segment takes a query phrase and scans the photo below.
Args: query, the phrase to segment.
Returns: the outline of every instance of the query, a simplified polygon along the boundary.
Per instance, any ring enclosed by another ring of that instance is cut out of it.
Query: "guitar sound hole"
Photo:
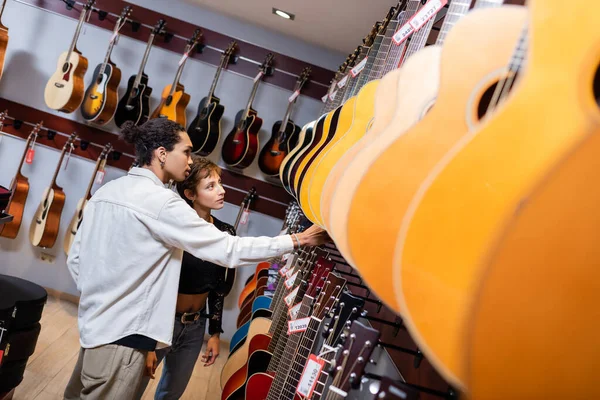
[[[477,112],[477,118],[480,120],[487,115],[488,111],[493,111],[497,105],[501,104],[502,102],[512,90],[516,81],[518,78],[518,74],[511,78],[504,78],[491,85],[483,94],[478,105]],[[499,97],[497,97],[496,90],[500,87],[502,90]],[[491,104],[493,100],[495,104]]]
[[[593,93],[597,103],[600,107],[600,65],[596,70],[596,71],[593,83]]]
[[[66,73],[69,69],[69,63],[64,63],[62,69],[63,73]]]

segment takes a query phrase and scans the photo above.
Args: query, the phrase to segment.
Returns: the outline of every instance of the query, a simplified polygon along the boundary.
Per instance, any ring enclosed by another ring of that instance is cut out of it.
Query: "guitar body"
[[[268,275],[260,278],[257,282],[257,287],[253,294],[247,298],[243,304],[237,319],[237,323],[236,327],[238,328],[248,321],[252,314],[252,309],[254,301],[258,297],[263,295],[268,283]]]
[[[222,149],[222,157],[224,162],[230,166],[240,168],[246,168],[252,163],[258,151],[259,145],[258,134],[262,124],[263,120],[257,116],[257,111],[250,109],[248,116],[243,124],[241,129],[237,129],[244,110],[238,112],[235,121],[235,126],[224,141]]]
[[[241,308],[246,298],[250,295],[255,291],[258,278],[262,277],[264,275],[260,275],[261,271],[265,270],[268,274],[268,270],[272,265],[268,262],[262,262],[257,265],[254,275],[249,283],[245,286],[240,295],[238,299],[238,307]]]
[[[55,185],[45,190],[42,201],[38,207],[31,224],[30,229],[30,237],[31,243],[35,246],[46,248],[52,248],[58,235],[60,227],[60,220],[66,197],[62,189]]]
[[[57,64],[57,68],[50,78],[45,88],[44,97],[47,106],[53,109],[67,113],[71,113],[77,109],[83,101],[84,93],[84,83],[83,78],[88,67],[88,60],[84,57],[75,49],[71,55],[69,63],[66,63],[67,52],[62,53],[59,58]]]
[[[271,336],[260,334],[253,338],[249,346],[249,352],[250,356],[247,363],[232,375],[223,388],[221,399],[226,400],[244,400],[247,380],[255,373],[265,372],[273,354],[267,351],[271,340]]]
[[[25,206],[30,186],[27,178],[21,175],[17,175],[16,179],[11,186],[12,192],[7,209],[7,213],[13,216],[13,220],[7,224],[0,225],[0,236],[12,239],[16,238],[20,228],[22,221]]]
[[[280,167],[279,176],[285,190],[291,195],[293,195],[291,185],[289,178],[293,167],[299,158],[310,146],[314,139],[314,131],[316,123],[314,122],[310,122],[304,126],[300,133],[298,140],[298,143],[283,161]]]
[[[322,150],[319,159],[315,161],[314,165],[310,172],[306,177],[306,184],[302,186],[300,193],[300,203],[308,218],[322,226],[324,225],[322,219],[319,208],[322,190],[329,173],[346,152],[354,146],[359,140],[363,138],[370,128],[374,118],[375,111],[374,106],[376,91],[381,81],[376,80],[368,83],[362,88],[356,97],[355,103],[354,114],[350,128],[346,131],[337,130],[335,137]]]
[[[8,32],[8,28],[0,24],[0,79],[1,79],[3,71],[6,52],[8,44],[9,38]]]
[[[387,305],[397,312],[401,311],[396,301],[391,277],[396,243],[403,217],[407,211],[411,199],[434,166],[454,144],[464,136],[468,130],[467,120],[475,115],[479,101],[473,101],[477,97],[481,97],[486,89],[495,82],[495,74],[504,71],[514,52],[526,21],[526,8],[518,6],[507,6],[498,8],[474,10],[456,24],[446,38],[442,56],[440,88],[436,104],[419,123],[407,131],[398,132],[392,124],[378,136],[376,142],[386,142],[383,151],[372,156],[357,178],[360,182],[353,193],[348,215],[348,227],[347,236],[350,259],[368,284]],[[365,237],[387,237],[391,240],[365,241]],[[380,210],[394,210],[385,218],[381,218]],[[375,197],[378,206],[365,208],[367,204],[372,204]],[[370,152],[375,143],[364,150]],[[493,49],[493,54],[488,54],[489,49]]]
[[[131,121],[138,125],[145,123],[149,119],[150,111],[149,104],[152,90],[148,85],[148,76],[144,73],[140,79],[140,83],[136,89],[132,88],[136,79],[136,75],[132,75],[129,79],[126,93],[119,102],[117,108],[114,118],[116,125],[120,127],[127,121]]]
[[[283,139],[280,143],[278,139],[279,132],[281,128],[282,121],[277,121],[273,126],[271,138],[269,140],[262,149],[259,156],[258,163],[260,170],[265,174],[269,176],[275,176],[279,175],[280,166],[285,158],[290,153],[297,143],[301,128],[289,119],[284,130]]]
[[[398,235],[394,269],[397,299],[403,309],[408,328],[418,344],[427,343],[423,350],[446,378],[465,386],[470,373],[464,350],[466,327],[479,322],[472,319],[472,308],[481,291],[479,280],[489,279],[484,268],[491,262],[505,263],[521,256],[515,267],[524,265],[531,258],[540,256],[540,246],[549,246],[544,257],[549,269],[565,266],[560,257],[552,258],[556,251],[576,239],[552,243],[540,229],[547,229],[551,235],[564,228],[561,237],[569,234],[571,227],[581,222],[579,216],[555,229],[547,227],[551,221],[540,216],[539,212],[548,211],[548,218],[557,214],[558,203],[574,192],[562,192],[550,209],[544,204],[534,211],[528,203],[533,189],[550,184],[545,180],[551,170],[555,174],[559,162],[573,153],[578,144],[600,131],[600,117],[594,91],[594,81],[598,79],[597,60],[590,60],[589,54],[597,54],[600,37],[591,16],[599,5],[587,9],[585,1],[572,2],[567,9],[556,0],[532,2],[530,6],[529,36],[530,50],[514,91],[496,113],[478,129],[472,129],[462,136],[429,173],[411,200]],[[503,233],[522,217],[523,207],[538,217],[538,227],[523,226],[522,235],[537,233],[538,237],[511,235],[513,243],[518,237],[523,241],[518,254],[498,254],[496,248]],[[532,321],[513,338],[516,344],[520,337],[533,338],[538,327],[530,326],[541,318],[573,318],[573,332],[580,332],[579,309],[568,301],[555,311],[557,316],[531,314]],[[526,295],[535,296],[535,286],[549,284],[543,290],[552,287],[555,273],[538,276],[538,281],[516,282],[512,293],[523,285],[533,287]],[[545,370],[554,368],[542,363],[532,375],[521,370],[522,375],[535,376],[544,369],[544,378],[555,379],[556,373],[545,375]],[[438,102],[427,117],[445,100],[442,92],[445,75],[443,70]],[[557,32],[566,30],[582,40],[570,42]],[[593,252],[586,255],[568,251],[574,262],[589,255],[594,260]],[[567,279],[578,273],[565,268],[565,291],[570,287]],[[501,331],[524,321],[522,315],[508,323]],[[524,314],[542,299],[537,298],[523,307]],[[434,264],[440,261],[437,251],[444,251],[444,266]],[[423,244],[425,224],[428,224],[427,245]],[[583,300],[585,294],[574,288],[576,297]],[[572,338],[585,346],[585,336]],[[536,392],[535,383],[533,379],[526,387]],[[581,262],[581,273],[586,275],[586,261]],[[546,338],[541,339],[534,349],[544,345]],[[595,217],[594,211],[588,210],[590,219]],[[529,279],[528,270],[520,279]],[[428,254],[418,254],[426,246]],[[505,37],[509,24],[503,24]],[[538,272],[540,259],[534,261]],[[488,280],[490,286],[495,287],[496,282]],[[558,289],[556,300],[563,294]],[[475,111],[467,108],[467,116]],[[580,237],[582,247],[587,240]],[[531,253],[524,247],[531,244]],[[562,379],[567,387],[571,381]],[[555,51],[545,51],[551,45]],[[564,311],[574,315],[565,317]],[[435,292],[433,299],[426,296]],[[502,359],[511,356],[499,354]]]
[[[113,118],[118,104],[118,87],[121,80],[121,70],[113,63],[107,63],[103,73],[99,74],[102,67],[100,63],[95,69],[92,82],[85,92],[84,99],[80,109],[82,115],[85,120],[101,125],[108,123]]]
[[[63,244],[63,248],[66,255],[68,255],[69,251],[74,240],[76,234],[83,218],[83,211],[87,203],[87,200],[82,198],[78,202],[76,210],[66,231]]]
[[[248,332],[247,338],[243,345],[238,348],[235,352],[230,355],[222,370],[220,382],[221,382],[221,389],[235,372],[239,370],[248,360],[249,352],[248,354],[249,345],[254,337],[259,334],[267,335],[271,326],[271,320],[264,318],[255,318],[251,323]]]
[[[246,385],[246,400],[263,400],[267,399],[270,389],[274,379],[274,373],[263,372],[265,373],[256,373],[251,376],[248,381]]]
[[[250,324],[253,319],[260,317],[272,319],[272,312],[269,308],[271,300],[269,297],[264,296],[260,296],[254,301],[252,317],[250,321],[248,321],[239,328],[236,331],[232,337],[230,344],[230,353],[234,351],[238,346],[246,340],[247,335]],[[260,300],[262,299],[268,299],[268,302]],[[259,305],[264,302],[269,305]]]
[[[220,100],[214,96],[209,103],[207,97],[203,98],[200,102],[197,115],[190,124],[187,131],[192,142],[194,152],[203,156],[207,156],[213,152],[219,142],[221,130],[220,124],[225,108],[220,104]]]
[[[441,54],[441,47],[429,46],[422,49],[404,62],[401,68],[391,71],[382,78],[375,95],[375,111],[373,123],[367,134],[344,154],[330,172],[321,192],[321,198],[318,200],[318,191],[310,196],[310,205],[318,216],[320,212],[322,222],[334,240],[338,249],[345,255],[349,253],[346,233],[347,229],[347,217],[352,198],[349,194],[354,193],[360,181],[351,177],[361,176],[365,166],[370,162],[374,154],[379,154],[387,142],[378,139],[381,133],[391,126],[398,132],[404,132],[419,121],[434,102],[439,89],[439,69]],[[313,207],[318,207],[318,212]]]
[[[183,126],[186,126],[186,115],[185,111],[191,97],[184,91],[184,86],[180,83],[178,83],[172,96],[170,96],[172,85],[168,85],[163,89],[161,101],[158,107],[155,109],[150,118],[165,118],[178,123]]]

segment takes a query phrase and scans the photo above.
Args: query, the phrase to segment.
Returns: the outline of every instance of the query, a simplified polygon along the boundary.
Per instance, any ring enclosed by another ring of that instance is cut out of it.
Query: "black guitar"
[[[148,120],[150,112],[149,103],[152,90],[148,85],[148,76],[144,73],[144,69],[147,62],[156,35],[161,33],[166,24],[166,20],[160,19],[157,23],[152,31],[148,40],[146,49],[137,75],[132,75],[129,79],[126,93],[119,102],[114,118],[116,125],[120,127],[127,121],[133,121],[136,125],[140,125]]]
[[[220,104],[220,99],[214,95],[215,89],[222,70],[227,66],[236,47],[236,42],[232,41],[223,53],[207,97],[205,97],[200,101],[197,114],[189,126],[187,130],[193,145],[193,151],[198,154],[205,156],[209,155],[214,150],[218,143],[220,138],[220,122],[224,112],[224,106]]]

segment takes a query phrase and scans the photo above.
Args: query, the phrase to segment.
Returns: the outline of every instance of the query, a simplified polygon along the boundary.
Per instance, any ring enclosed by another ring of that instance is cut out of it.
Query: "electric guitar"
[[[207,97],[205,97],[200,101],[197,114],[190,124],[187,131],[192,142],[194,152],[201,155],[206,156],[212,153],[219,141],[221,131],[220,124],[225,108],[220,103],[220,99],[214,95],[217,84],[222,70],[227,67],[234,52],[236,47],[236,42],[232,41],[222,55],[220,63],[217,69]]]
[[[271,75],[272,71],[273,54],[269,53],[259,68],[259,73],[256,77],[245,109],[238,112],[235,119],[235,126],[226,138],[223,144],[222,151],[222,158],[225,163],[230,166],[242,169],[248,167],[254,159],[259,147],[259,143],[258,134],[263,122],[258,116],[258,112],[251,107],[263,75]]]
[[[22,221],[25,205],[29,190],[29,185],[28,178],[22,174],[22,167],[29,153],[33,157],[33,144],[37,140],[38,133],[42,126],[42,121],[34,127],[27,140],[25,146],[17,172],[10,185],[11,195],[5,212],[13,216],[13,220],[9,223],[0,225],[0,236],[12,239],[16,238],[20,228]],[[6,116],[6,111],[0,115],[0,124],[3,124]]]
[[[118,87],[121,80],[121,71],[110,59],[111,54],[119,36],[119,30],[124,26],[131,11],[131,7],[126,5],[115,25],[113,33],[103,62],[95,68],[91,84],[86,90],[80,110],[83,117],[86,121],[95,123],[99,125],[104,125],[112,119],[117,107],[118,99]]]
[[[40,203],[31,223],[29,235],[31,243],[35,246],[46,248],[51,248],[55,243],[60,227],[60,220],[66,197],[64,190],[55,183],[68,147],[71,154],[73,147],[73,143],[77,137],[74,132],[69,138],[63,147],[57,166],[50,184],[45,190]]]
[[[148,85],[149,78],[144,72],[144,68],[147,63],[154,40],[157,35],[163,32],[166,24],[165,20],[159,19],[150,34],[144,55],[137,74],[130,77],[128,81],[127,91],[118,104],[114,118],[116,125],[120,127],[127,121],[133,121],[136,125],[140,125],[148,120],[150,113],[150,108],[149,103],[152,90]]]
[[[182,126],[186,127],[186,108],[190,100],[190,95],[186,93],[184,87],[180,82],[181,75],[189,55],[200,41],[202,34],[201,29],[196,29],[193,35],[188,41],[185,48],[183,57],[180,62],[172,84],[166,86],[163,90],[160,103],[151,116],[151,118],[165,118],[178,123]]]
[[[60,55],[57,64],[57,68],[50,78],[45,88],[44,97],[46,105],[52,109],[67,113],[75,111],[80,105],[84,96],[84,83],[83,78],[88,67],[88,60],[77,50],[76,45],[83,25],[86,18],[92,11],[95,0],[88,0],[83,7],[75,33],[68,51]]]
[[[0,80],[2,76],[6,51],[8,45],[9,37],[8,33],[9,29],[0,22]],[[0,7],[0,19],[2,15],[5,7],[6,0],[2,0]]]
[[[67,230],[66,230],[63,244],[63,248],[67,256],[74,239],[76,234],[83,219],[83,213],[88,201],[91,197],[91,191],[97,176],[98,171],[104,171],[104,169],[108,155],[112,149],[112,146],[109,142],[103,149],[97,160],[90,180],[87,187],[84,197],[79,200],[75,211]]]
[[[259,156],[258,163],[260,170],[265,174],[269,176],[278,176],[281,164],[284,159],[296,145],[301,128],[294,123],[290,117],[299,94],[304,85],[307,81],[311,71],[310,67],[306,67],[298,78],[291,99],[288,104],[284,117],[282,121],[278,121],[273,125],[271,137],[262,149]]]

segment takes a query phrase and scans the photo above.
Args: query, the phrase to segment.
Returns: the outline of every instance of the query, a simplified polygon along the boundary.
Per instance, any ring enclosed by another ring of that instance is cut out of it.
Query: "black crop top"
[[[223,332],[222,327],[222,316],[225,296],[229,293],[233,285],[235,277],[235,270],[219,266],[210,262],[199,259],[184,251],[179,284],[179,294],[199,294],[208,293],[208,311],[210,315],[208,331],[210,335]],[[230,225],[219,220],[213,216],[213,224],[220,230],[234,236],[236,235],[235,229]]]

